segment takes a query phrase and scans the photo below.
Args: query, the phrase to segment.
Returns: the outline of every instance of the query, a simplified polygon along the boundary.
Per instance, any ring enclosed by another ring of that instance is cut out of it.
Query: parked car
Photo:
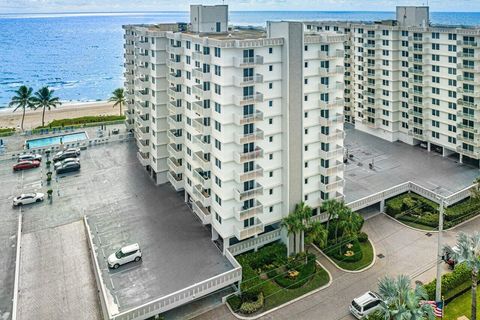
[[[33,161],[25,161],[19,162],[13,166],[13,171],[17,171],[29,169],[36,168],[40,166],[40,161],[36,160],[31,160]]]
[[[38,154],[23,154],[25,155],[20,155],[18,159],[18,162],[29,161],[37,160],[38,161],[42,161],[42,156]]]
[[[42,193],[30,193],[26,194],[22,194],[18,196],[13,199],[13,206],[19,206],[43,201],[44,199],[44,194]]]
[[[78,158],[67,158],[61,161],[57,161],[54,165],[54,168],[55,170],[63,166],[68,163],[75,162],[80,163],[80,159]]]
[[[80,149],[76,148],[71,148],[63,151],[58,152],[53,158],[53,162],[57,162],[68,158],[75,158],[79,156],[80,156]]]
[[[80,170],[80,166],[81,167],[79,162],[69,162],[65,164],[56,169],[56,173],[59,174],[60,174],[77,171]]]
[[[134,244],[128,245],[121,248],[117,251],[109,256],[107,260],[109,268],[117,269],[121,265],[131,262],[135,261],[136,263],[142,259],[142,253],[138,244],[139,243]]]
[[[382,298],[376,293],[369,291],[364,294],[354,299],[349,307],[351,313],[358,319],[363,319],[370,314],[378,310],[381,306]]]

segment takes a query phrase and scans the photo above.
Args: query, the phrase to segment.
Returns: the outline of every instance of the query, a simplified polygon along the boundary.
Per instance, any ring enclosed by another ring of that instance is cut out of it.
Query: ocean
[[[0,14],[0,108],[7,107],[14,90],[23,84],[38,89],[42,86],[48,86],[56,90],[56,95],[64,101],[85,101],[106,100],[114,89],[123,86],[123,31],[121,26],[125,24],[143,24],[188,21],[188,12],[152,12],[154,13],[72,14]],[[238,12],[232,11],[230,15],[230,23],[237,25],[264,25],[266,20],[336,20],[367,21],[394,18],[394,12],[347,12],[283,11],[258,11]],[[436,24],[477,25],[480,20],[480,13],[442,13],[431,13],[431,21]]]

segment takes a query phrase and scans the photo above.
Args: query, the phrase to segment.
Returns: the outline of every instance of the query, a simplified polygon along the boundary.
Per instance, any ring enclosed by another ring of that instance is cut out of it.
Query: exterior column
[[[431,143],[429,142],[427,142],[427,148],[428,152],[431,152]]]
[[[384,199],[380,201],[380,212],[383,213],[384,211],[385,205],[385,201]]]
[[[211,240],[213,241],[217,240],[219,236],[216,230],[212,227],[212,235]]]
[[[463,161],[463,155],[461,154],[459,154],[459,163],[461,163],[462,165]]]

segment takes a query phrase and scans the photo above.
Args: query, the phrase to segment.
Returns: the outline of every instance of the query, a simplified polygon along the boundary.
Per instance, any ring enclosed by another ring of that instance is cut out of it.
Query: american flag
[[[424,303],[431,305],[433,309],[434,315],[438,318],[443,318],[443,302],[429,301],[425,301]]]

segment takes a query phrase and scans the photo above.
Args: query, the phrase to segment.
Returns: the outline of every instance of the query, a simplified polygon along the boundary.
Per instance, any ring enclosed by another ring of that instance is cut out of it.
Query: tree
[[[296,253],[297,249],[297,244],[296,242],[297,238],[297,234],[302,228],[302,222],[299,218],[294,212],[290,214],[281,220],[281,226],[287,230],[287,236],[289,237],[293,235],[293,253]]]
[[[310,223],[308,227],[306,242],[309,244],[315,242],[319,245],[320,249],[324,248],[326,246],[327,242],[328,232],[324,225],[319,221],[314,221]]]
[[[480,177],[477,177],[473,183],[474,183],[474,186],[470,189],[471,199],[472,199],[478,202],[480,201]]]
[[[477,320],[477,298],[476,300],[477,293],[477,289],[478,275],[480,267],[480,232],[475,232],[472,236],[462,232],[457,236],[457,245],[458,250],[451,250],[453,259],[457,261],[457,263],[465,263],[468,268],[471,269],[471,282],[472,280],[471,289],[471,320]]]
[[[381,303],[381,307],[379,313],[384,320],[403,320],[407,319],[412,320],[421,320],[426,319],[431,320],[435,319],[432,306],[421,302],[428,299],[428,295],[423,286],[417,284],[414,290],[411,289],[410,284],[411,281],[409,277],[405,275],[399,275],[396,279],[389,277],[382,278],[379,282],[378,287],[380,296],[385,300]]]
[[[339,201],[335,199],[328,199],[322,203],[321,210],[321,211],[326,212],[328,216],[327,218],[327,222],[326,229],[329,230],[330,222],[333,218],[337,216],[338,210],[340,210],[342,206],[342,202]]]
[[[42,115],[42,128],[45,124],[44,122],[45,115],[45,111],[46,109],[51,110],[52,107],[55,108],[61,104],[58,97],[53,97],[54,90],[51,90],[47,87],[43,87],[37,91],[32,99],[35,106],[35,109],[39,108],[43,108]]]
[[[12,98],[10,103],[9,104],[10,107],[15,107],[14,112],[21,107],[22,111],[21,130],[23,131],[24,127],[24,123],[25,113],[27,108],[33,108],[32,94],[33,90],[32,88],[25,86],[21,86],[16,92],[15,90],[15,94]]]
[[[113,107],[115,108],[118,104],[120,111],[120,115],[123,115],[122,108],[123,104],[124,106],[126,101],[125,97],[124,90],[123,88],[118,88],[113,91],[111,96],[108,101],[110,102],[114,102]]]

